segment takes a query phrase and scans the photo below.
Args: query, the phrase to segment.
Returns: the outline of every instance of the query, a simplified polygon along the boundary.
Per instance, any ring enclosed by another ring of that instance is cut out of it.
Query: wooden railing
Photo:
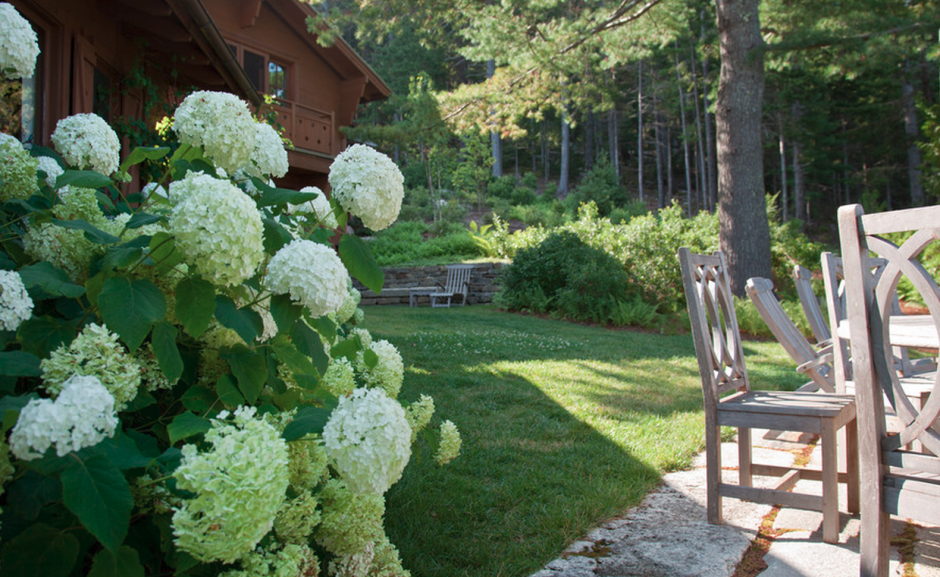
[[[288,101],[279,99],[274,106],[278,114],[278,121],[285,129],[285,134],[293,143],[295,148],[333,155],[334,113],[319,110]]]

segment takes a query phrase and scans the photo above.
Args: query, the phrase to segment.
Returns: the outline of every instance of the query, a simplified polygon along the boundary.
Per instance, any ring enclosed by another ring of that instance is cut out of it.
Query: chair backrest
[[[905,276],[925,301],[934,330],[940,331],[940,290],[935,279],[918,260],[924,249],[940,239],[940,206],[865,215],[860,204],[840,207],[838,215],[846,283],[847,317],[850,324],[853,369],[857,401],[862,486],[867,488],[862,503],[862,574],[887,574],[887,513],[935,523],[940,522],[940,485],[930,483],[921,473],[940,474],[940,437],[933,428],[940,416],[940,394],[931,394],[923,406],[917,407],[904,395],[889,338],[896,291],[900,279]],[[884,402],[885,398],[894,406],[901,428],[900,433],[887,435]],[[876,285],[870,251],[887,261]],[[899,246],[883,237],[889,233],[914,233]],[[902,448],[917,440],[932,454],[907,452]],[[867,551],[876,540],[881,548],[876,567]],[[930,484],[931,497],[923,490]]]
[[[682,247],[678,253],[696,353],[702,382],[706,414],[716,411],[720,397],[729,391],[749,391],[749,384],[725,259],[723,253],[717,252],[713,255],[692,254],[688,248]]]
[[[754,277],[747,281],[746,291],[760,314],[778,341],[798,365],[798,370],[808,375],[819,388],[827,392],[835,392],[835,388],[830,364],[831,357],[829,353],[821,353],[811,345],[782,307],[773,292],[773,283],[768,278]]]
[[[447,275],[444,288],[445,292],[467,294],[469,285],[470,278],[474,265],[470,264],[456,264],[452,265],[447,265]]]
[[[801,304],[817,343],[821,345],[827,342],[831,337],[830,329],[820,306],[819,300],[812,287],[812,271],[800,265],[795,265],[792,274]]]
[[[846,285],[842,258],[829,252],[824,252],[821,257],[827,307],[830,320],[831,334],[838,335],[838,325],[847,319],[846,306]],[[847,342],[836,337],[833,343],[833,362],[835,373],[835,380],[838,384],[852,379],[852,369],[849,361],[850,355]],[[877,286],[887,265],[887,259],[870,256],[868,260],[873,286]],[[894,351],[896,357],[895,362],[899,367],[903,374],[911,374],[913,370],[906,349],[896,347]],[[892,314],[900,314],[900,305],[895,291],[892,301]]]

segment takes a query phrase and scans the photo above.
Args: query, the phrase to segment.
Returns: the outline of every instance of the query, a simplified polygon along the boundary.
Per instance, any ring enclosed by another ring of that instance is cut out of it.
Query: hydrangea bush
[[[363,241],[344,235],[336,248],[329,243],[351,213],[318,190],[296,191],[270,186],[270,177],[285,173],[282,143],[253,119],[246,104],[229,95],[199,91],[186,99],[176,113],[179,148],[138,148],[118,164],[108,132],[87,115],[63,120],[53,140],[57,152],[24,149],[14,138],[0,137],[4,184],[16,181],[16,191],[0,199],[0,562],[3,574],[78,575],[408,576],[383,529],[384,494],[399,478],[414,452],[428,450],[442,464],[457,456],[461,440],[452,422],[436,420],[430,396],[404,406],[398,399],[404,364],[393,344],[369,336],[350,274],[375,291],[382,290],[383,276]],[[366,207],[373,223],[395,220],[401,178],[377,152],[358,153],[336,161],[355,207]],[[128,170],[144,160],[161,162],[165,170],[160,180],[131,191]]]

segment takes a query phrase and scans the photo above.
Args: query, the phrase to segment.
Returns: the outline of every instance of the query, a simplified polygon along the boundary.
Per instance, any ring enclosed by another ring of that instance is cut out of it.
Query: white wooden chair
[[[746,292],[777,340],[797,364],[797,371],[808,376],[811,380],[798,390],[810,392],[820,390],[830,393],[835,392],[832,368],[832,354],[829,345],[821,349],[816,349],[803,335],[781,306],[773,292],[773,283],[768,278],[754,277],[746,282]]]
[[[841,480],[847,483],[848,508],[851,513],[857,509],[858,497],[857,457],[855,429],[855,402],[851,396],[804,392],[757,391],[750,389],[724,255],[694,255],[686,248],[680,248],[679,258],[703,390],[706,427],[707,499],[707,518],[710,523],[721,523],[721,499],[727,497],[823,512],[823,537],[826,542],[837,542],[839,532],[837,432],[845,426],[847,471]],[[752,463],[750,430],[754,427],[819,434],[822,451],[822,470],[814,470],[797,467],[785,467]],[[723,483],[721,477],[721,430],[722,426],[738,427],[739,485]],[[822,496],[789,492],[800,478],[822,480]],[[773,489],[753,487],[753,475],[781,477],[779,484]]]
[[[819,301],[812,287],[812,272],[801,265],[795,265],[793,270],[792,275],[801,305],[809,323],[818,347],[831,344],[831,337],[829,324],[823,314]]]
[[[469,290],[469,282],[474,265],[470,264],[457,264],[453,265],[447,265],[447,275],[444,286],[439,284],[436,291],[427,293],[432,307],[450,307],[453,297],[460,296],[460,306],[466,305],[467,298]]]
[[[917,260],[923,250],[940,239],[940,206],[865,215],[861,205],[850,205],[839,208],[838,218],[846,282],[847,318],[849,323],[855,394],[858,402],[861,481],[866,490],[861,501],[861,549],[860,574],[864,577],[886,577],[888,573],[890,535],[889,516],[895,515],[940,525],[940,446],[940,434],[935,430],[940,411],[940,395],[929,394],[923,406],[913,403],[904,389],[890,338],[896,288],[902,276],[909,280],[925,300],[934,330],[940,330],[940,290],[935,279]],[[886,398],[901,424],[900,433],[890,433],[886,423]],[[884,238],[888,233],[913,232],[913,236],[898,246]],[[878,280],[872,275],[873,263],[870,251],[887,262]],[[917,441],[928,453],[905,450]],[[937,377],[934,372],[932,388],[936,389]]]

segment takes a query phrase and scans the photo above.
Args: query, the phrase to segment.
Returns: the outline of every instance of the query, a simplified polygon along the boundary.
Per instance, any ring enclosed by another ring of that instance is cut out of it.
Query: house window
[[[38,142],[40,135],[40,128],[39,121],[42,117],[40,106],[42,102],[41,90],[44,67],[44,52],[40,52],[34,73],[30,78],[11,80],[0,75],[0,132],[12,135],[26,143]],[[44,31],[34,25],[39,41],[40,47],[44,46]]]
[[[233,43],[229,43],[230,49],[246,73],[256,90],[263,94],[268,94],[280,99],[289,99],[289,84],[290,64],[255,50]]]

